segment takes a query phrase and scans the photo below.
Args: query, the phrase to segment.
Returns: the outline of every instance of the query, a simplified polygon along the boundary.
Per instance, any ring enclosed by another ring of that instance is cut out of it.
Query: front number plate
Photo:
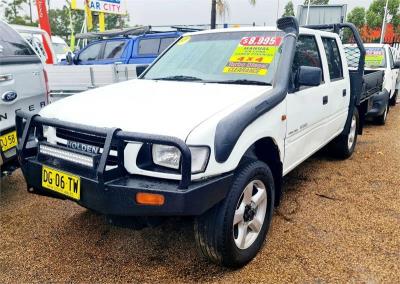
[[[80,200],[80,177],[67,173],[60,171],[54,169],[49,167],[43,166],[42,169],[42,187],[46,188],[76,200]]]
[[[12,148],[17,146],[17,136],[16,131],[13,131],[1,136],[0,137],[0,147],[2,152],[4,152]]]

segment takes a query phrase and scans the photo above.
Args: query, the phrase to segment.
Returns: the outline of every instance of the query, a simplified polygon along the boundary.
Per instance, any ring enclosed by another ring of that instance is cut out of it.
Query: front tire
[[[223,201],[195,219],[194,228],[196,245],[200,253],[213,262],[220,265],[228,267],[241,267],[253,259],[261,248],[263,244],[270,225],[273,213],[274,199],[274,182],[272,174],[267,164],[259,161],[254,161],[246,164],[238,169],[235,174],[232,186],[227,196]]]
[[[341,159],[346,159],[350,157],[354,152],[357,141],[359,126],[359,115],[358,110],[356,107],[353,112],[352,118],[349,126],[346,133],[342,134],[333,140],[329,146],[331,154],[335,157]]]
[[[393,96],[390,100],[389,102],[390,106],[395,106],[397,102],[398,91],[396,90]]]

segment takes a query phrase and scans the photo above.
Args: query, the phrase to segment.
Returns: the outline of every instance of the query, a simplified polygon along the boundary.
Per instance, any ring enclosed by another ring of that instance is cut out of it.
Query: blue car
[[[60,64],[88,65],[103,64],[142,64],[144,65],[152,63],[156,57],[179,37],[184,33],[180,31],[172,31],[168,32],[158,32],[144,33],[137,35],[129,35],[110,37],[103,39],[93,41],[84,48],[78,51],[72,60],[64,61]]]

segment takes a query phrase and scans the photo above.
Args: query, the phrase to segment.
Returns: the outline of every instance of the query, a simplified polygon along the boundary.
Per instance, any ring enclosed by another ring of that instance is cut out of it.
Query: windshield
[[[365,68],[385,68],[386,66],[386,59],[385,52],[383,47],[365,47],[366,51],[365,62]],[[349,67],[357,68],[360,55],[360,52],[358,47],[350,46],[345,46],[345,50],[348,63]]]
[[[188,81],[199,82],[224,83],[268,85],[272,84],[280,54],[279,46],[282,40],[283,33],[271,31],[237,31],[233,32],[226,32],[201,34],[183,37],[160,58],[148,71],[141,79]]]
[[[69,49],[68,45],[67,45],[63,43],[54,43],[53,41],[52,45],[55,53],[58,54],[66,54],[69,50]]]

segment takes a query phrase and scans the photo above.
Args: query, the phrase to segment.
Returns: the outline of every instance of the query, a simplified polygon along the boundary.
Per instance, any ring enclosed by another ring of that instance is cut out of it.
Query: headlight
[[[181,157],[181,153],[177,147],[171,146],[159,145],[155,144],[152,148],[152,156],[154,164],[160,165],[161,166],[175,169],[179,169]],[[192,173],[204,172],[208,161],[210,152],[208,147],[189,147],[191,152],[192,160]]]

